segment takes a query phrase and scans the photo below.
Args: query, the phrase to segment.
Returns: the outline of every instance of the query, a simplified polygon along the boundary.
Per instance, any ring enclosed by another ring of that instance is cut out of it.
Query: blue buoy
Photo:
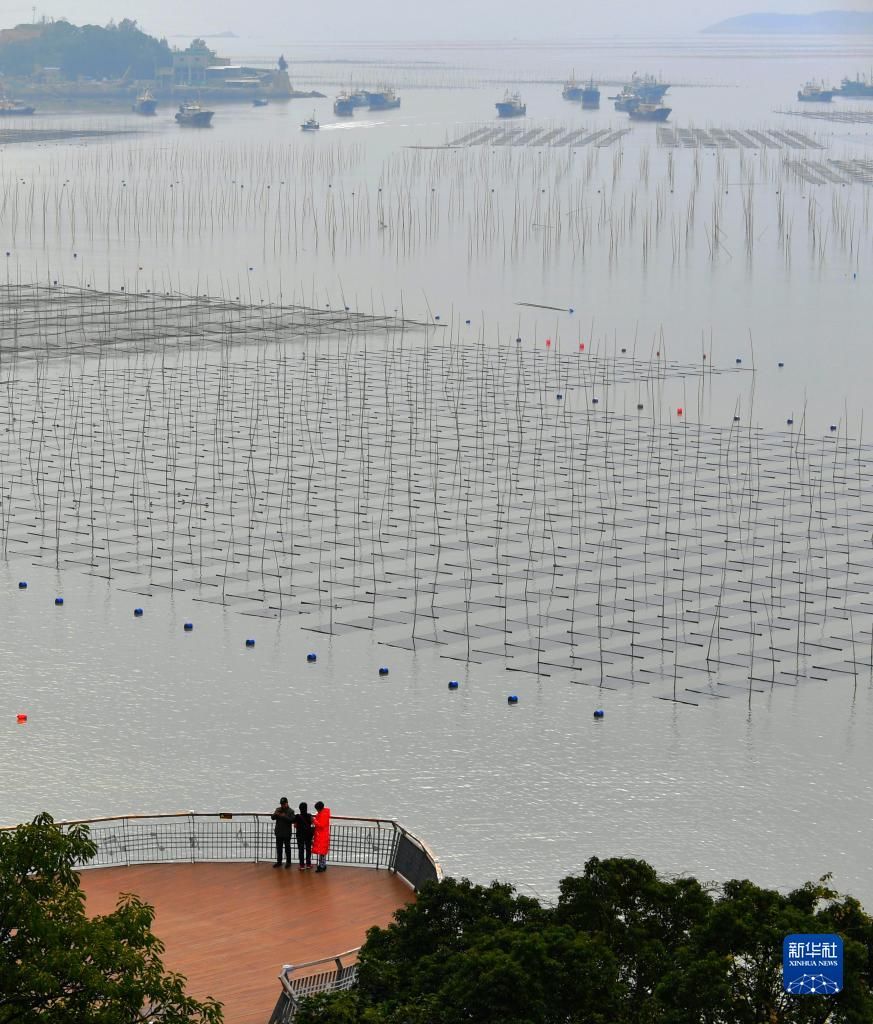
[[[26,581],[20,581],[18,584],[18,588],[21,589],[27,589],[28,585]]]
[[[441,316],[437,315],[433,318],[437,321],[439,321]]]
[[[592,404],[598,404],[599,402],[599,398],[595,397],[593,398],[592,399]]]
[[[507,698],[507,702],[509,705],[513,705],[517,704],[519,699],[517,695],[509,695]]]
[[[736,424],[736,422],[740,422],[740,417],[739,415],[735,415],[733,418],[733,420]]]
[[[642,411],[644,407],[642,403],[638,403],[637,405],[637,409],[638,411]]]
[[[831,432],[836,432],[837,430],[837,425],[831,423],[830,428],[829,428]]]
[[[793,418],[788,418],[786,422],[787,422],[787,425],[792,426],[794,422]]]
[[[563,398],[563,394],[560,392],[559,391],[556,395],[556,399],[558,400],[562,400]]]
[[[56,597],[55,600],[55,606],[59,606],[64,604],[64,600],[63,597]]]
[[[135,617],[139,617],[143,616],[143,609],[140,607],[138,607],[134,609],[134,615]]]
[[[311,663],[317,662],[316,661],[318,656],[314,653],[309,653],[307,656],[307,661]]]
[[[738,357],[737,357],[735,361],[737,365],[740,365],[742,363],[742,359]]]
[[[604,712],[601,708],[594,711],[593,716],[596,719],[604,719]]]
[[[381,676],[387,676],[389,673],[389,669],[386,667],[380,667],[377,673]]]
[[[448,690],[457,690],[459,687],[459,682],[455,680],[449,681],[448,686]]]
[[[468,319],[464,321],[466,325],[470,325],[472,320]]]
[[[522,342],[522,338],[521,337],[517,337],[516,339],[516,343],[519,344],[523,343]]]
[[[248,648],[253,648],[255,645],[255,640],[252,638],[248,638],[245,642],[245,646]]]
[[[777,365],[778,365],[778,368],[784,368],[784,363],[783,361],[779,361]]]
[[[575,313],[575,309],[572,307],[569,308],[569,313],[572,314],[574,314]]]
[[[185,622],[183,627],[184,631],[188,632],[193,631],[193,623],[189,622]]]

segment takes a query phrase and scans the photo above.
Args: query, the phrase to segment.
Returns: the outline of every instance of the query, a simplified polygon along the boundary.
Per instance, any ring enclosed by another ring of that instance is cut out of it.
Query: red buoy
[[[546,341],[545,343],[547,348],[551,346],[551,339],[546,339]]]
[[[677,411],[677,416],[682,416],[683,414],[683,408],[678,406]]]
[[[585,344],[584,342],[580,342],[579,347],[580,352],[581,352],[585,350]]]
[[[23,713],[17,713],[16,719],[18,724],[23,724],[27,722],[28,718],[27,714]]]

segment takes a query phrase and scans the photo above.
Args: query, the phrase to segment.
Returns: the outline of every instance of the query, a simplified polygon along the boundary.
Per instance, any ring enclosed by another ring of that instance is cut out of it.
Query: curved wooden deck
[[[188,976],[188,992],[199,998],[211,995],[224,1003],[225,1024],[266,1024],[280,993],[279,974],[283,964],[306,962],[342,952],[362,944],[368,927],[389,924],[395,909],[414,900],[414,892],[390,871],[331,866],[325,874],[273,868],[270,864],[230,863],[192,863],[87,869],[80,875],[89,915],[111,912],[121,892],[133,892],[156,908],[153,930],[166,944],[165,965]]]

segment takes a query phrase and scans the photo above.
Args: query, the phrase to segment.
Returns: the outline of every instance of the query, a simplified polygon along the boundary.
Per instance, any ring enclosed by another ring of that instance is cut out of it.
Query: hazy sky
[[[135,17],[145,30],[157,35],[208,33],[230,29],[241,36],[276,38],[277,42],[379,39],[566,39],[597,35],[679,34],[696,31],[722,18],[757,10],[804,13],[827,9],[871,10],[873,0],[641,0],[436,0],[329,0],[325,2],[292,0],[87,0],[47,0],[36,5],[37,14],[103,24],[112,18]],[[32,6],[19,0],[0,0],[0,28],[32,18]]]

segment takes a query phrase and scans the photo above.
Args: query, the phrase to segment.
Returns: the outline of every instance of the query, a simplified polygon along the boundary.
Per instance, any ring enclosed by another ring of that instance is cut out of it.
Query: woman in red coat
[[[331,813],[329,808],[325,807],[324,802],[318,801],[315,805],[316,814],[313,821],[314,829],[314,834],[312,846],[312,852],[317,856],[317,864],[316,873],[327,871],[326,861],[330,843],[330,821]]]

